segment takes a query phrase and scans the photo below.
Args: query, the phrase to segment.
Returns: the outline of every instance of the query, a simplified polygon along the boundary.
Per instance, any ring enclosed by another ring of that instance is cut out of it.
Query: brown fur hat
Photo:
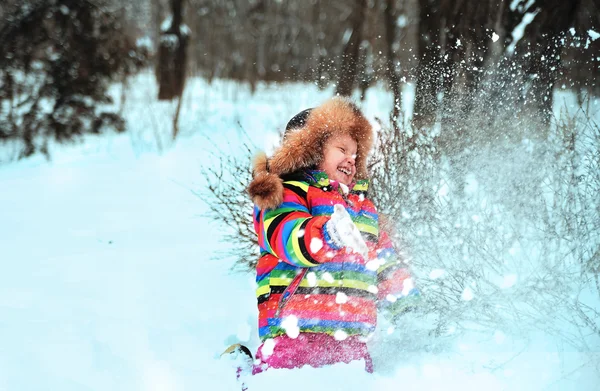
[[[323,149],[326,141],[334,134],[348,134],[357,142],[356,173],[355,179],[367,179],[367,157],[373,143],[373,131],[371,125],[356,105],[346,98],[336,97],[330,99],[320,106],[310,110],[299,128],[289,130],[284,137],[282,144],[269,160],[264,152],[256,156],[253,163],[253,179],[248,188],[249,193],[254,203],[261,209],[275,208],[283,201],[283,182],[280,176],[300,170],[317,166],[323,158]]]

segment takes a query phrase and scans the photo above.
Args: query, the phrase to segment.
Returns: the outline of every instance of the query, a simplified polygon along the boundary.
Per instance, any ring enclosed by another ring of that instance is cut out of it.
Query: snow
[[[137,47],[146,49],[150,51],[153,51],[153,45],[151,37],[147,36],[139,37],[136,41],[136,45]]]
[[[166,18],[165,18],[161,24],[160,29],[161,32],[165,32],[170,29],[172,22],[172,15],[170,15]]]
[[[591,29],[589,29],[588,32],[588,34],[591,40],[594,41],[599,38],[600,38],[600,33],[597,32]]]
[[[297,338],[299,335],[300,330],[298,326],[298,319],[295,315],[291,315],[285,318],[284,318],[281,324],[282,328],[285,329],[287,335],[291,338]]]
[[[403,287],[401,294],[404,296],[408,296],[411,291],[416,287],[412,278],[408,278],[404,280]]]
[[[435,269],[430,272],[429,277],[433,280],[443,277],[445,275],[445,271],[442,269]]]
[[[342,330],[336,330],[334,333],[334,339],[338,341],[342,341],[348,338],[348,334],[344,331]]]
[[[373,285],[369,285],[367,289],[370,292],[374,294],[377,294],[379,291],[377,287]]]
[[[274,348],[276,344],[274,339],[267,339],[264,343],[262,347],[262,354],[263,354],[265,358],[267,358],[273,354]]]
[[[513,286],[517,283],[517,275],[515,274],[511,274],[504,276],[503,282],[501,286],[501,288],[505,288],[503,289],[509,288]]]
[[[506,48],[507,53],[513,53],[519,40],[523,37],[526,27],[534,20],[535,16],[539,13],[539,9],[535,10],[537,11],[525,13],[522,20],[515,28],[512,32],[512,37],[513,39],[510,45]]]
[[[205,215],[208,207],[193,193],[203,185],[200,169],[214,164],[214,155],[250,137],[258,149],[269,145],[292,115],[323,100],[333,92],[297,83],[278,88],[259,83],[255,96],[246,87],[217,80],[211,85],[200,79],[190,79],[183,99],[179,142],[169,144],[173,103],[155,101],[156,89],[152,76],[144,74],[133,80],[124,109],[129,130],[126,134],[84,138],[82,145],[51,146],[51,162],[40,156],[0,166],[0,243],[2,266],[0,278],[0,390],[239,390],[233,369],[219,356],[230,343],[241,342],[257,350],[255,275],[231,271],[233,261],[213,257],[230,245],[221,241],[222,232]],[[377,373],[368,375],[359,361],[320,369],[271,370],[248,379],[249,390],[324,390],[396,390],[400,388],[430,390],[596,390],[600,381],[597,370],[600,354],[556,346],[555,341],[543,332],[525,336],[512,334],[502,329],[464,332],[455,340],[448,337],[462,331],[450,324],[434,345],[423,344],[418,329],[407,320],[397,328],[382,319],[371,344]],[[389,95],[369,90],[364,107],[369,117],[385,117]],[[291,337],[297,330],[297,319],[286,318],[285,329]],[[518,258],[524,246],[514,243],[505,253]],[[516,274],[503,277],[515,289],[520,285]],[[273,353],[274,340],[265,341],[263,354]],[[561,94],[557,104],[570,106],[572,97]],[[462,292],[463,300],[474,297],[472,285]],[[590,291],[589,303],[598,301]],[[334,281],[328,272],[321,278]],[[467,300],[465,307],[478,300]]]
[[[313,287],[317,285],[317,278],[315,273],[313,272],[308,272],[306,277],[308,282],[309,287]]]
[[[329,272],[324,272],[322,276],[323,280],[324,280],[329,283],[333,283],[335,281],[333,277]]]
[[[348,300],[348,298],[346,294],[342,292],[337,292],[335,301],[336,301],[337,304],[343,304],[347,302]]]
[[[312,253],[316,253],[323,247],[323,243],[321,239],[317,238],[312,238],[310,244],[310,249]]]
[[[349,187],[346,185],[340,182],[339,184],[340,188],[345,195],[349,194]]]
[[[469,301],[473,300],[474,296],[474,294],[471,288],[470,287],[466,287],[462,293],[461,295],[461,299],[465,301]]]

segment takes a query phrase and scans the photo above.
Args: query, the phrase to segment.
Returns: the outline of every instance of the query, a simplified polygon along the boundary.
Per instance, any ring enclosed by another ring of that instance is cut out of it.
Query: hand
[[[345,208],[341,204],[336,204],[331,218],[325,225],[325,230],[335,245],[339,247],[346,247],[352,249],[353,251],[362,255],[364,259],[368,259],[368,248],[360,232],[352,220]]]

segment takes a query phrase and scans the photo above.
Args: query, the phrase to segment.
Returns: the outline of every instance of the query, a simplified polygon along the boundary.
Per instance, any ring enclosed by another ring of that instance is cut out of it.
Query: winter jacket
[[[254,227],[257,232],[261,255],[256,268],[257,296],[259,315],[259,336],[263,340],[285,334],[304,333],[325,333],[341,339],[351,336],[367,336],[375,330],[377,317],[377,308],[394,302],[395,310],[405,301],[407,306],[410,301],[405,299],[416,294],[408,269],[396,253],[386,233],[380,231],[377,211],[367,196],[368,180],[359,180],[347,196],[321,171],[303,170],[283,177],[283,201],[278,207],[271,209],[254,208]],[[346,248],[338,249],[329,241],[322,227],[330,218],[335,204],[343,205],[362,234],[369,249],[369,259],[364,259],[361,255],[349,252]]]
[[[318,107],[302,111],[289,122],[281,146],[268,158],[264,153],[257,156],[253,164],[253,179],[247,189],[254,203],[254,227],[257,233],[260,255],[256,270],[257,296],[259,315],[259,335],[262,340],[285,335],[293,338],[301,333],[320,333],[330,335],[337,340],[368,335],[374,331],[377,318],[377,308],[393,304],[397,313],[416,294],[407,267],[397,255],[386,233],[380,230],[378,214],[368,196],[368,181],[367,158],[373,142],[373,128],[358,107],[346,98],[334,97]],[[350,135],[357,143],[355,183],[346,195],[322,172],[313,170],[324,160],[323,148],[328,138],[343,134]],[[344,248],[339,249],[330,242],[323,227],[330,218],[335,204],[343,205],[362,234],[370,251],[367,259]]]

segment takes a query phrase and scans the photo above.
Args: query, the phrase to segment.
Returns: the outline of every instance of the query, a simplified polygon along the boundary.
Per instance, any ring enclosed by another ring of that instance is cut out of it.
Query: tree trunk
[[[442,60],[440,46],[440,24],[439,11],[435,0],[419,0],[420,7],[418,53],[419,63],[417,67],[417,81],[413,115],[413,125],[418,128],[429,127],[435,123],[438,106],[438,93],[441,89],[439,68]]]
[[[158,100],[171,100],[182,95],[185,81],[187,56],[187,49],[189,38],[188,31],[183,29],[183,4],[184,0],[171,0],[172,16],[172,22],[169,28],[165,31],[161,32],[160,44],[158,53],[159,61],[158,65],[159,91]]]
[[[392,124],[396,129],[398,126],[398,121],[400,118],[400,111],[402,103],[401,87],[399,78],[395,68],[395,59],[393,47],[396,37],[396,22],[394,5],[396,0],[385,0],[384,18],[384,22],[386,42],[386,72],[390,83],[390,87],[393,93],[394,99],[394,106],[391,116]]]
[[[354,87],[357,74],[359,55],[359,47],[362,40],[363,33],[363,27],[365,20],[367,0],[355,0],[350,18],[352,31],[350,37],[343,50],[342,61],[339,71],[339,76],[336,90],[336,94],[346,96],[350,96]]]

